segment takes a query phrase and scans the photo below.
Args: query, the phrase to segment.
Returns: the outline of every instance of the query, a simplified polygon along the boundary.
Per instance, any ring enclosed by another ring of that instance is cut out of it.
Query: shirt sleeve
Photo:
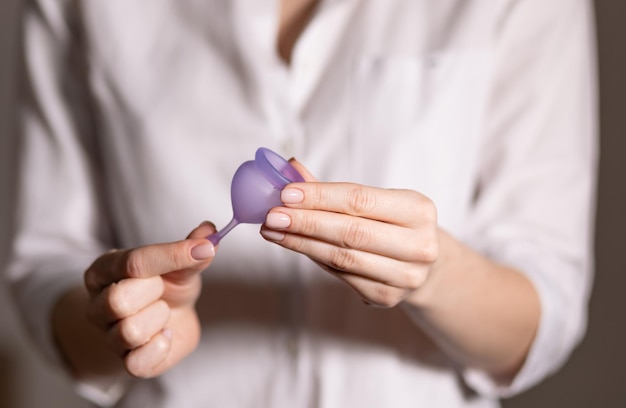
[[[496,77],[492,92],[481,164],[481,175],[468,241],[471,245],[497,262],[511,266],[526,274],[537,290],[541,305],[541,316],[538,331],[523,367],[510,386],[498,386],[484,372],[468,369],[463,374],[468,385],[481,394],[504,397],[526,390],[560,368],[583,336],[586,328],[588,299],[592,283],[592,247],[597,154],[596,69],[594,28],[591,2],[585,0],[510,1],[503,9],[496,36]]]
[[[99,187],[94,125],[85,83],[86,73],[79,37],[72,24],[70,2],[54,0],[29,1],[22,8],[22,61],[19,109],[19,133],[10,136],[11,155],[16,164],[11,197],[4,197],[13,225],[6,237],[9,247],[5,275],[22,321],[35,343],[51,363],[63,368],[63,360],[55,345],[50,320],[52,310],[59,297],[71,289],[83,284],[83,272],[95,258],[111,246],[111,235],[108,231],[106,213]],[[90,390],[81,394],[98,395],[93,401],[106,406],[119,396],[120,386],[116,384],[108,390],[97,393],[87,384],[77,384],[77,390]]]

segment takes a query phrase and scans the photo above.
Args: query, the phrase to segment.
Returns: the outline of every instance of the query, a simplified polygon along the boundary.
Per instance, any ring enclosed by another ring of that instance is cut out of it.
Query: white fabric
[[[499,396],[520,392],[560,367],[584,332],[591,277],[591,242],[596,148],[595,83],[592,15],[589,2],[581,0],[325,0],[297,44],[290,69],[281,64],[276,51],[278,0],[33,0],[24,13],[26,98],[22,115],[23,130],[15,240],[8,275],[25,319],[41,346],[54,358],[48,318],[54,299],[78,281],[91,260],[107,249],[181,239],[202,220],[209,219],[222,227],[230,218],[229,182],[235,168],[263,145],[285,156],[296,156],[321,180],[359,182],[377,186],[415,189],[435,200],[441,226],[463,241],[498,261],[521,269],[534,282],[543,304],[540,329],[525,366],[510,387],[497,387],[483,373],[456,368],[400,309],[378,310],[364,306],[351,292],[304,258],[261,240],[257,226],[241,225],[223,240],[214,264],[204,273],[205,287],[198,306],[204,332],[198,351],[160,378],[133,382],[119,402],[119,386],[108,392],[82,383],[78,390],[102,405],[169,407],[495,407]]]

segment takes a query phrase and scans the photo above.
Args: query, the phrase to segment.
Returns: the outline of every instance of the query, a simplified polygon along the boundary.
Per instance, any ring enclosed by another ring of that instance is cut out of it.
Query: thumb
[[[302,164],[296,159],[292,157],[289,161],[289,162],[304,179],[307,182],[314,182],[318,181],[316,177]]]
[[[188,239],[205,238],[210,235],[216,232],[216,227],[212,222],[208,221],[203,221],[200,225],[191,231],[186,238]]]
[[[207,221],[203,221],[200,225],[191,231],[187,236],[187,240],[193,240],[204,239],[199,243],[191,248],[191,256],[197,260],[206,260],[212,258],[215,252],[215,249],[212,243],[206,239],[206,237],[216,232],[216,226],[211,222]]]
[[[213,258],[215,250],[211,242],[205,239],[191,238],[176,242],[149,245],[132,249],[109,252],[99,257],[87,270],[84,276],[85,284],[90,293],[95,294],[111,284],[128,278],[139,279],[168,274],[177,271],[198,272],[206,268]]]

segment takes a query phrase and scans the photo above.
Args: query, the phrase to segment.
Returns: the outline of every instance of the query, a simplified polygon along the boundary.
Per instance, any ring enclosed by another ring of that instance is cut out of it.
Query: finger
[[[420,226],[426,223],[436,224],[436,210],[434,204],[426,197],[414,191],[409,190],[387,189],[378,188],[349,183],[325,183],[307,182],[308,183],[290,183],[281,193],[281,200],[285,206],[295,208],[319,210],[347,214],[410,227]]]
[[[361,276],[348,273],[336,272],[331,272],[335,276],[348,284],[367,305],[388,308],[395,307],[407,297],[413,290],[409,289],[393,287]]]
[[[356,217],[332,212],[309,210],[300,210],[281,207],[273,208],[267,215],[264,226],[270,229],[287,232],[324,241],[339,247],[359,250],[392,258],[403,261],[432,262],[436,259],[438,251],[437,240],[437,229],[433,226],[429,228],[410,228],[364,218]]]
[[[135,377],[146,378],[152,377],[160,373],[159,366],[166,361],[171,349],[171,339],[167,334],[167,328],[161,332],[155,335],[149,342],[142,346],[131,351],[125,358],[125,365],[128,372]]]
[[[128,278],[147,278],[162,275],[170,272],[190,269],[198,272],[206,267],[215,254],[215,250],[211,242],[205,239],[194,238],[171,243],[157,244],[105,254],[96,260],[85,273],[85,284],[91,295],[98,293],[103,289],[113,283]]]
[[[129,350],[135,349],[146,344],[156,335],[162,331],[169,320],[170,316],[170,309],[166,302],[162,301],[158,301],[151,304],[137,313],[120,321],[112,327],[107,336],[110,345],[114,351],[123,356]]]
[[[184,285],[200,271],[208,266],[208,264],[204,264],[201,268],[194,268],[172,272],[163,277],[166,278],[166,284],[170,283],[178,285]],[[216,226],[211,222],[207,221],[203,221],[200,225],[190,232],[186,239],[202,239],[210,243],[206,238],[216,232]],[[216,247],[206,246],[206,249],[211,250],[214,254]],[[201,249],[204,246],[200,245]]]
[[[111,323],[128,317],[134,315],[151,304],[155,302],[163,295],[164,287],[162,279],[158,276],[144,279],[125,279],[111,285],[106,288],[100,293],[93,298],[88,307],[87,315],[90,321],[99,327],[108,329]]]
[[[186,239],[197,238],[204,238],[216,232],[216,228],[214,224],[209,221],[203,221],[200,225],[190,232]]]
[[[293,234],[285,234],[284,238],[277,243],[284,247],[306,255],[313,260],[325,266],[329,271],[347,273],[360,276],[367,279],[398,288],[416,289],[423,284],[428,270],[427,266],[417,265],[370,253],[336,246],[326,242]]]
[[[289,162],[304,179],[307,182],[314,182],[318,181],[316,177],[303,165],[296,159],[292,157],[289,161]]]

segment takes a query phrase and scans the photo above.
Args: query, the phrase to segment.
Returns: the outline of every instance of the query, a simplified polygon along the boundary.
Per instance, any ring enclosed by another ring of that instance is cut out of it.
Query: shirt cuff
[[[27,331],[47,360],[58,366],[63,365],[63,359],[56,345],[51,322],[51,315],[57,301],[70,290],[83,285],[83,276],[82,271],[86,269],[92,260],[75,259],[71,262],[65,261],[61,263],[49,260],[42,261],[40,265],[21,265],[21,269],[28,270],[28,273],[11,272],[13,276],[17,275],[17,278],[12,277],[13,282],[12,291],[23,323]]]
[[[586,328],[586,309],[590,276],[581,276],[581,269],[544,254],[539,254],[537,248],[519,247],[505,251],[493,259],[515,268],[526,275],[537,291],[541,306],[541,315],[537,332],[523,366],[509,385],[498,384],[488,373],[481,370],[468,368],[462,371],[461,375],[468,386],[481,395],[498,398],[507,398],[527,390],[562,367],[576,345],[582,338]],[[542,259],[541,265],[527,261]]]
[[[121,375],[113,381],[109,378],[105,379],[101,384],[99,381],[92,381],[88,382],[84,381],[76,381],[74,389],[76,393],[85,399],[100,407],[112,407],[125,395],[129,385],[130,379],[128,375]]]
[[[83,256],[57,262],[49,260],[38,265],[21,266],[22,271],[29,270],[28,274],[20,271],[11,271],[12,288],[13,294],[26,329],[39,351],[43,352],[43,357],[55,367],[67,375],[67,366],[54,337],[51,321],[51,313],[57,301],[70,290],[84,285],[83,272],[93,262],[94,256]],[[88,381],[79,381],[72,378],[68,378],[74,385],[74,390],[77,394],[98,406],[107,407],[115,405],[124,394],[130,379],[129,375],[124,373],[115,378],[92,379]]]

